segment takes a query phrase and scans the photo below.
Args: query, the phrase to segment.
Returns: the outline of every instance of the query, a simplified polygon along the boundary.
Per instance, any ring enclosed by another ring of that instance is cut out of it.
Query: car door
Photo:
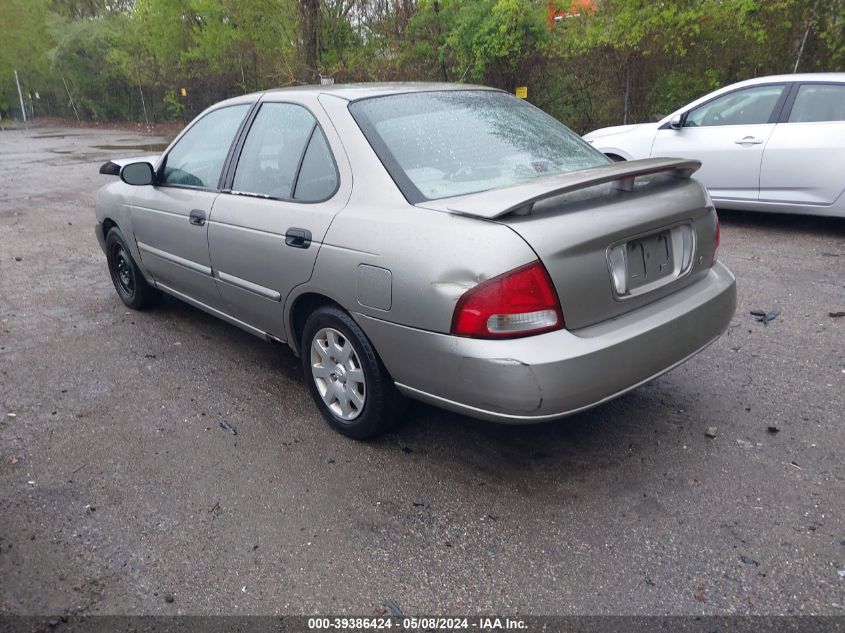
[[[319,249],[333,217],[344,205],[349,196],[348,184],[342,190],[338,168],[324,128],[309,109],[300,104],[285,102],[263,102],[256,113],[241,147],[229,188],[215,201],[209,226],[209,245],[212,265],[225,311],[236,318],[281,340],[285,338],[283,312],[285,298],[294,287],[310,278]]]
[[[667,125],[658,130],[650,155],[699,159],[703,165],[695,175],[709,190],[712,196],[719,200],[757,201],[759,193],[760,169],[765,146],[774,128],[783,101],[786,84],[766,84],[739,89],[719,96],[686,112],[682,117],[682,127],[674,129]]]
[[[221,300],[213,277],[208,249],[207,223],[214,201],[218,197],[220,175],[238,129],[251,105],[239,104],[213,110],[195,121],[174,143],[158,167],[155,185],[135,188],[130,210],[132,227],[143,265],[159,285],[210,306],[219,307]]]
[[[832,205],[845,189],[845,97],[845,83],[801,83],[794,88],[794,93],[787,102],[784,112],[765,149],[762,162],[760,188],[760,201],[790,204]]]

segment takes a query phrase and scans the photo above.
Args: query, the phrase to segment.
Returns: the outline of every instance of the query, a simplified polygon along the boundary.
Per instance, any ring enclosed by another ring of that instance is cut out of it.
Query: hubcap
[[[134,292],[134,277],[128,259],[128,254],[121,246],[117,246],[114,255],[114,272],[115,280],[119,285],[125,294],[131,296]]]
[[[358,355],[351,343],[341,332],[332,328],[325,328],[318,331],[312,340],[311,349],[311,359],[312,375],[319,394],[324,402],[335,415],[345,421],[355,420],[363,409],[366,396],[366,386],[364,374]]]

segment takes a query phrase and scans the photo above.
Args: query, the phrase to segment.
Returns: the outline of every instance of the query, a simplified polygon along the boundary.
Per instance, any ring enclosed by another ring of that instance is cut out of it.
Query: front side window
[[[800,86],[789,117],[788,122],[812,122],[845,121],[845,85],[825,84],[806,84]]]
[[[287,103],[264,103],[259,111],[249,131],[239,159],[232,187],[234,192],[255,194],[279,199],[309,202],[323,200],[331,196],[337,185],[336,170],[323,135],[313,115],[304,107]]]
[[[350,104],[349,110],[393,179],[411,203],[473,193],[513,185],[541,177],[607,164],[609,160],[561,123],[533,106],[506,93],[484,90],[455,90],[410,93],[365,99]]]
[[[160,184],[176,185],[216,189],[222,168],[235,135],[250,105],[243,104],[221,108],[211,112],[195,123],[179,140],[166,157],[160,179]]]
[[[683,127],[696,127],[765,124],[769,122],[773,111],[784,89],[784,84],[757,86],[735,91],[712,100],[690,111],[687,115]]]

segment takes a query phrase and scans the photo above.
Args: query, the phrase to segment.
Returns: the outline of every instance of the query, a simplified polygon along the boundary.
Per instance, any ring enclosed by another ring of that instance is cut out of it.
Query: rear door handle
[[[290,247],[306,249],[310,247],[312,235],[310,231],[306,229],[294,227],[290,227],[285,234],[285,244]]]
[[[189,220],[190,224],[197,226],[204,226],[206,222],[206,215],[204,211],[198,209],[194,209],[190,211]]]
[[[756,138],[752,136],[747,136],[742,138],[735,141],[734,140],[735,144],[746,145],[744,144],[753,145],[762,144],[763,140]]]

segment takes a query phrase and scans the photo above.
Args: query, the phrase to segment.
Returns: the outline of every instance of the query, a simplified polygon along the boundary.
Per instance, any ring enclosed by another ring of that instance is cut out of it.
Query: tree
[[[488,0],[481,2],[463,3],[447,8],[455,11],[453,26],[446,40],[454,58],[454,68],[460,81],[467,77],[512,91],[517,85],[528,81],[531,66],[539,62],[539,50],[547,35],[545,11],[541,3],[524,0]]]
[[[45,54],[51,44],[50,37],[46,27],[48,12],[45,0],[4,0],[3,19],[0,23],[0,112],[5,118],[13,111],[19,116],[20,112],[19,100],[14,78],[14,70],[18,71],[25,91],[42,90],[49,75],[49,65]]]
[[[302,76],[303,81],[312,83],[319,78],[318,63],[318,42],[320,10],[320,0],[299,0],[300,22],[303,59],[304,66]]]
[[[749,77],[793,71],[833,71],[845,69],[845,0],[595,0],[596,9],[547,26],[547,0],[5,0],[0,24],[0,113],[20,110],[12,70],[20,71],[25,92],[39,90],[50,112],[71,117],[67,92],[72,92],[85,118],[186,119],[224,97],[272,87],[315,82],[325,73],[340,81],[411,80],[474,81],[510,90],[527,84],[531,100],[580,131],[622,121],[643,121],[668,112],[711,89]],[[558,0],[558,9],[570,9],[571,0]]]

